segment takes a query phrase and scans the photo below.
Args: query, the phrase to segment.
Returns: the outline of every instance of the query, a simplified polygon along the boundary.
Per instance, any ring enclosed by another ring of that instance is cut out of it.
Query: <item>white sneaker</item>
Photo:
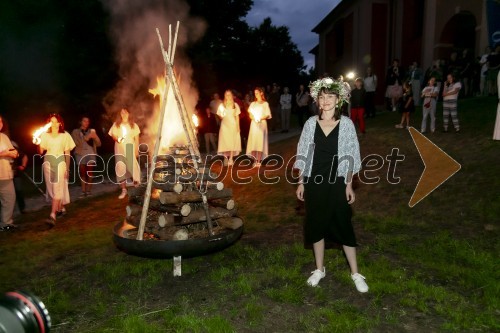
[[[127,196],[127,191],[126,189],[122,189],[121,193],[118,197],[118,199],[122,199],[126,197],[124,196]]]
[[[325,277],[326,273],[325,267],[323,267],[323,270],[316,269],[315,271],[311,272],[312,275],[308,278],[307,283],[309,285],[313,287],[317,286],[320,280]]]
[[[365,281],[365,277],[358,273],[354,273],[356,274],[351,274],[351,277],[356,287],[359,292],[363,293],[367,292],[369,288]]]

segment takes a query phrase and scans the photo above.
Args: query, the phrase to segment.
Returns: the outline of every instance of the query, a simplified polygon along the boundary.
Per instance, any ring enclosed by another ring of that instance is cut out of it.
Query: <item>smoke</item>
[[[142,0],[138,1],[122,0],[103,0],[105,6],[110,12],[111,35],[115,43],[115,51],[121,79],[113,90],[108,93],[103,102],[111,125],[121,108],[125,106],[130,112],[139,126],[143,135],[140,142],[153,143],[157,130],[158,104],[155,111],[153,96],[148,93],[148,89],[157,87],[157,76],[164,76],[165,66],[156,29],[160,31],[165,49],[168,50],[169,38],[169,24],[172,31],[172,44],[178,20],[180,22],[175,53],[174,65],[175,71],[180,78],[179,85],[186,109],[191,113],[194,109],[198,100],[198,92],[192,81],[192,67],[184,52],[184,47],[198,39],[204,34],[206,27],[205,22],[198,18],[189,17],[189,6],[183,0]],[[169,110],[166,112],[178,112]]]

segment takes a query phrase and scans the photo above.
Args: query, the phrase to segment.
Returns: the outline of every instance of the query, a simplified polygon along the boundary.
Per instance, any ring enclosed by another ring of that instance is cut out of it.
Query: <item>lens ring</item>
[[[7,292],[6,295],[19,299],[22,302],[31,310],[35,318],[38,325],[39,331],[41,333],[48,333],[51,325],[50,317],[44,306],[42,302],[36,302],[37,299],[38,298],[34,297],[35,301],[32,301],[32,296],[28,293],[20,291],[15,291],[11,292]],[[43,314],[39,312],[42,310]],[[45,330],[47,327],[47,331]],[[46,320],[43,319],[46,318]]]

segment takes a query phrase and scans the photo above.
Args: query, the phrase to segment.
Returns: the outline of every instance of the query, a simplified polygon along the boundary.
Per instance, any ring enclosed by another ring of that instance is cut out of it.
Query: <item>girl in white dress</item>
[[[221,118],[221,122],[219,134],[218,153],[224,155],[228,160],[229,165],[233,165],[233,156],[238,155],[241,151],[241,141],[239,121],[239,116],[241,112],[238,104],[234,102],[234,97],[231,90],[225,90],[223,103],[220,104],[217,110],[217,115]]]
[[[259,167],[261,162],[268,154],[268,136],[267,119],[271,119],[271,113],[269,105],[265,98],[265,94],[263,88],[258,87],[254,89],[255,101],[250,104],[248,111],[251,119],[251,123],[248,138],[247,149],[246,154],[254,157],[256,160],[255,166]]]
[[[127,109],[122,108],[117,119],[108,132],[115,142],[114,148],[115,158],[115,169],[117,180],[120,184],[121,188],[121,193],[118,198],[122,199],[127,195],[126,184],[127,179],[132,178],[135,185],[140,182],[140,167],[137,160],[138,154],[139,139],[140,129],[131,117]]]
[[[70,134],[64,130],[64,122],[60,115],[56,114],[50,114],[48,121],[52,124],[48,131],[40,136],[40,141],[39,150],[40,154],[46,152],[44,156],[43,169],[44,178],[46,185],[46,193],[52,200],[52,206],[50,215],[47,223],[51,226],[55,225],[57,215],[64,215],[66,212],[64,206],[70,202],[68,186],[68,182],[70,163],[71,160],[70,151],[76,146]]]

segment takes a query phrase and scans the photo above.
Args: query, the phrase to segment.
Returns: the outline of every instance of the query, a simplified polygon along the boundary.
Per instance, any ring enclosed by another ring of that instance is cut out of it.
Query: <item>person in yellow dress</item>
[[[269,105],[265,98],[264,88],[258,87],[254,89],[255,101],[250,104],[248,111],[251,119],[251,123],[248,138],[246,154],[254,157],[256,161],[255,166],[259,167],[263,159],[268,156],[268,133],[267,120],[272,118]]]
[[[134,121],[127,109],[122,108],[116,120],[108,132],[115,142],[114,146],[115,160],[115,169],[117,180],[121,188],[121,192],[118,198],[123,199],[127,195],[126,184],[127,179],[132,178],[134,184],[140,184],[140,167],[137,159],[138,155],[139,138],[140,130],[138,126]]]
[[[239,116],[241,112],[238,104],[235,103],[233,94],[231,90],[226,90],[224,94],[224,99],[217,109],[217,114],[221,119],[218,144],[218,154],[224,155],[228,160],[229,165],[233,165],[233,157],[237,155],[241,152],[241,141],[239,121]]]
[[[70,134],[64,129],[64,122],[62,118],[59,114],[50,114],[48,120],[51,125],[47,132],[41,134],[40,138],[39,151],[41,155],[45,152],[43,165],[43,172],[46,185],[46,195],[52,199],[52,208],[47,222],[52,228],[56,223],[56,217],[66,214],[66,210],[64,206],[70,203],[70,198],[68,186],[68,182],[71,158],[70,152],[76,146]]]

